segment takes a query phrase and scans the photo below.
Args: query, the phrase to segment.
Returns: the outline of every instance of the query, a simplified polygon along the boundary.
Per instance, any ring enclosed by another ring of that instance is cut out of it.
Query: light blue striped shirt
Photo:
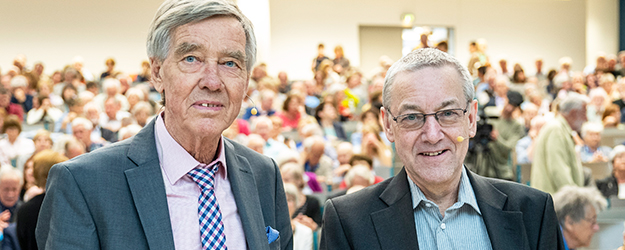
[[[418,244],[420,249],[492,249],[491,243],[473,190],[465,168],[463,168],[458,194],[458,201],[446,210],[444,218],[440,213],[438,205],[427,199],[420,189],[416,185],[412,180],[408,177],[412,199]]]

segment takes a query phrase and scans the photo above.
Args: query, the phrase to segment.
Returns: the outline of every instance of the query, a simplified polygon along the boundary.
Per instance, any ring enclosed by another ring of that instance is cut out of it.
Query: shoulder
[[[71,172],[89,171],[98,171],[102,170],[101,175],[117,168],[122,168],[127,165],[129,160],[126,156],[131,143],[131,139],[128,139],[123,141],[111,144],[97,149],[89,153],[83,154],[65,162],[57,164],[56,166],[62,166],[66,168]]]
[[[475,180],[482,180],[491,185],[498,191],[506,195],[507,199],[506,206],[511,209],[528,208],[543,208],[545,203],[550,199],[550,195],[544,192],[526,185],[520,184],[515,182],[483,177],[475,175]]]
[[[358,191],[354,193],[340,196],[330,200],[336,212],[340,214],[342,213],[354,215],[368,214],[372,211],[378,210],[385,206],[383,202],[380,198],[380,196],[388,186],[391,180],[397,177],[392,177],[382,182]]]

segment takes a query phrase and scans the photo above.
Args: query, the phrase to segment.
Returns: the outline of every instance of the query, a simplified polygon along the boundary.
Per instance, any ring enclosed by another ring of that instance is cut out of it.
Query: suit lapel
[[[371,217],[382,249],[403,249],[407,246],[414,246],[418,249],[417,237],[413,211],[412,206],[412,200],[405,170],[403,168],[393,179],[379,197],[389,207],[371,213]]]
[[[230,141],[224,138],[224,143],[228,176],[233,194],[236,202],[239,216],[240,216],[249,249],[268,249],[269,245],[265,231],[264,218],[261,212],[261,205],[258,195],[256,182],[250,164],[247,159],[239,155],[234,151],[234,147]]]
[[[483,177],[474,174],[466,169],[472,186],[490,239],[493,250],[502,249],[526,249],[528,245],[523,219],[523,214],[519,211],[505,211],[504,206],[507,200],[507,195],[497,189]]]
[[[155,118],[153,121],[137,134],[133,139],[132,144],[126,156],[138,166],[126,170],[125,173],[132,197],[150,249],[174,249],[173,235],[170,220],[163,178],[156,149],[156,144],[154,134],[154,130]]]

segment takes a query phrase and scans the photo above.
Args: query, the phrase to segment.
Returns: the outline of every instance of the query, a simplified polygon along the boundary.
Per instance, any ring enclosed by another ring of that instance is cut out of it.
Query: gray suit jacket
[[[327,201],[325,206],[324,221],[320,249],[365,249],[370,250],[383,249],[387,250],[410,249],[419,249],[418,244],[410,190],[406,172],[403,168],[398,175],[388,180],[350,195],[335,198]],[[494,250],[503,249],[536,249],[547,250],[564,249],[558,223],[550,195],[523,185],[510,182],[486,178],[467,171]]]
[[[49,173],[45,198],[43,202],[36,231],[37,242],[40,249],[174,249],[173,235],[170,220],[164,183],[157,153],[153,121],[134,137],[78,157],[70,161],[55,165]],[[292,249],[292,234],[287,205],[279,169],[272,160],[236,143],[226,139],[224,143],[228,175],[246,236],[249,249]],[[265,230],[266,225],[279,231],[281,237],[270,245]]]

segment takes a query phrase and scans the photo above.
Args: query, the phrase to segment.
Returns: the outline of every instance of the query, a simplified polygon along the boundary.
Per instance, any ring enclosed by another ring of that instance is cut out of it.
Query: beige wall
[[[463,63],[468,60],[467,44],[471,40],[484,37],[489,43],[488,53],[494,61],[505,54],[511,65],[515,62],[521,62],[529,74],[533,74],[532,62],[536,55],[543,55],[547,67],[556,67],[558,58],[568,55],[574,59],[573,69],[581,70],[586,62],[586,12],[594,7],[587,7],[584,0],[559,1],[553,0],[383,0],[268,0],[270,23],[266,24],[266,16],[254,12],[265,8],[266,2],[259,7],[243,8],[253,0],[240,0],[243,10],[251,16],[256,16],[265,23],[259,24],[262,31],[257,34],[259,40],[263,42],[259,57],[269,64],[270,73],[274,74],[281,70],[287,70],[292,78],[312,78],[310,67],[318,42],[326,43],[326,53],[333,58],[332,48],[336,45],[343,45],[347,57],[357,66],[361,64],[359,33],[359,26],[400,26],[400,14],[407,12],[415,13],[415,24],[451,26],[455,29],[457,56]],[[71,61],[74,56],[81,55],[85,58],[85,66],[97,75],[104,69],[104,60],[111,56],[117,59],[119,69],[133,74],[139,71],[141,60],[146,59],[145,40],[148,26],[161,0],[107,1],[79,0],[47,1],[18,1],[0,0],[0,66],[5,73],[15,55],[22,53],[28,57],[30,66],[34,61],[43,61],[47,67],[47,72],[60,68]],[[611,15],[596,19],[597,27],[608,27],[605,23],[616,22]],[[596,41],[615,40],[616,34],[606,35],[600,31]],[[592,0],[597,1],[608,1],[608,7],[617,0]]]
[[[130,1],[114,0],[101,1],[89,0],[72,0],[46,1],[26,0],[22,1],[0,0],[0,66],[4,74],[16,55],[21,53],[27,56],[29,65],[41,60],[46,66],[46,72],[51,72],[71,62],[76,55],[81,55],[85,61],[85,66],[98,76],[105,69],[104,62],[108,57],[114,57],[118,63],[117,68],[128,73],[139,73],[141,61],[147,59],[145,41],[147,34],[148,27],[158,7],[162,0],[134,0]]]
[[[599,53],[612,54],[616,54],[618,51],[619,28],[618,23],[618,15],[619,5],[617,0],[589,0],[587,3],[587,10],[586,8],[587,17],[586,21],[587,33],[586,40],[587,44],[586,53],[587,53],[586,64],[596,64],[596,58]]]
[[[402,13],[411,12],[415,14],[415,24],[452,26],[456,33],[456,56],[463,62],[468,62],[468,42],[478,38],[485,38],[488,42],[488,52],[492,60],[497,60],[503,55],[507,56],[510,68],[514,62],[520,62],[529,74],[534,74],[533,61],[537,55],[544,57],[546,67],[555,67],[559,58],[563,56],[573,57],[575,70],[581,70],[586,60],[585,18],[586,6],[583,0],[560,1],[548,0],[442,0],[438,1],[424,0],[344,0],[340,1],[326,0],[270,0],[271,14],[271,51],[272,59],[269,63],[270,71],[286,70],[291,73],[292,78],[311,78],[310,66],[311,60],[315,56],[317,43],[322,42],[326,43],[326,54],[334,55],[330,49],[339,44],[344,47],[346,56],[355,65],[360,65],[358,26],[363,25],[382,25],[401,26],[400,17]]]

